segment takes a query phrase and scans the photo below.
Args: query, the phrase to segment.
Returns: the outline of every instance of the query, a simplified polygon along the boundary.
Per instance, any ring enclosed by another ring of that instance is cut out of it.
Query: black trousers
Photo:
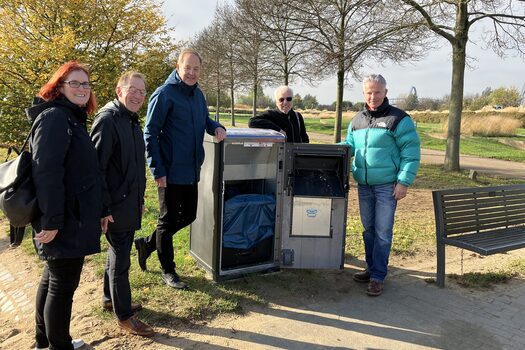
[[[25,230],[25,227],[15,227],[11,225],[10,226],[10,245],[13,247],[20,245],[23,239]]]
[[[74,293],[79,283],[84,260],[84,256],[80,258],[50,260],[46,262],[36,297],[35,325],[36,337],[36,346],[40,348],[45,348],[49,347],[50,350],[73,350],[72,339],[69,332],[70,327],[71,313]]]
[[[131,307],[131,290],[129,282],[130,254],[134,237],[134,231],[129,231],[125,232],[109,232],[105,235],[109,244],[104,274],[103,301],[112,301],[114,312],[118,319],[122,321],[129,319],[133,314]]]
[[[172,238],[174,234],[194,221],[196,216],[198,197],[198,184],[186,185],[181,185],[169,184],[164,188],[158,188],[160,212],[156,229],[150,236],[146,238],[146,242],[149,252],[157,251],[159,260],[164,274],[175,272],[174,251]]]

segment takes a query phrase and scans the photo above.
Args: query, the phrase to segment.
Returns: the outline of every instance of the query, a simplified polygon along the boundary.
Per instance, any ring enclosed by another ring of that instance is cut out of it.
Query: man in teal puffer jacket
[[[406,196],[408,187],[414,181],[420,162],[420,142],[412,119],[403,111],[389,104],[387,97],[386,80],[380,75],[373,74],[365,78],[363,84],[365,107],[351,120],[346,139],[343,143],[351,146],[353,157],[352,168],[353,176],[358,185],[360,216],[364,228],[363,235],[367,265],[367,269],[354,275],[354,281],[368,283],[367,294],[375,297],[382,294],[392,242],[394,219],[397,202]]]

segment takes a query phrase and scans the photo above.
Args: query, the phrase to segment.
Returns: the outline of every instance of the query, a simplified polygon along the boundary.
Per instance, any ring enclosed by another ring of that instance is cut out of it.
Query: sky
[[[393,98],[409,94],[411,88],[415,87],[419,98],[429,97],[440,98],[450,93],[451,75],[452,68],[450,44],[443,39],[441,49],[430,51],[424,59],[418,62],[406,63],[402,65],[373,63],[361,71],[365,74],[380,73],[387,79],[388,96]],[[465,83],[464,92],[465,96],[480,93],[486,88],[513,87],[521,91],[525,84],[525,60],[509,55],[504,59],[499,57],[489,49],[483,50],[481,43],[471,43],[467,47],[467,53],[471,58],[469,62],[471,68],[467,68],[465,72]],[[174,34],[175,40],[188,40],[209,24],[212,19],[218,0],[165,0],[163,7],[164,14],[168,21],[168,25],[175,28]],[[319,82],[315,88],[298,81],[291,84],[295,94],[305,95],[310,94],[316,96],[319,103],[324,104],[331,104],[336,98],[336,81],[334,72],[334,78]],[[344,100],[349,100],[354,102],[362,101],[361,86],[360,82],[351,79],[344,91]],[[265,94],[272,96],[274,87],[265,87]]]

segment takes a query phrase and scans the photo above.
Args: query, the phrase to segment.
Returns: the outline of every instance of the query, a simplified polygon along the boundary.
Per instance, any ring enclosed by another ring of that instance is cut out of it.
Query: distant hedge
[[[417,111],[412,111],[408,113],[416,122],[435,123],[443,123],[448,120],[449,112]],[[523,127],[525,127],[525,112],[515,112],[493,111],[476,112],[468,111],[463,111],[462,116],[471,116],[486,117],[496,115],[503,115],[517,119],[521,121]]]

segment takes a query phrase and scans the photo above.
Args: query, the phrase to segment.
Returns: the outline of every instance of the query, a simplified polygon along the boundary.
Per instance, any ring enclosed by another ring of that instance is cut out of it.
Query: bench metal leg
[[[437,242],[437,268],[436,279],[436,283],[440,288],[444,288],[445,276],[445,244]]]

